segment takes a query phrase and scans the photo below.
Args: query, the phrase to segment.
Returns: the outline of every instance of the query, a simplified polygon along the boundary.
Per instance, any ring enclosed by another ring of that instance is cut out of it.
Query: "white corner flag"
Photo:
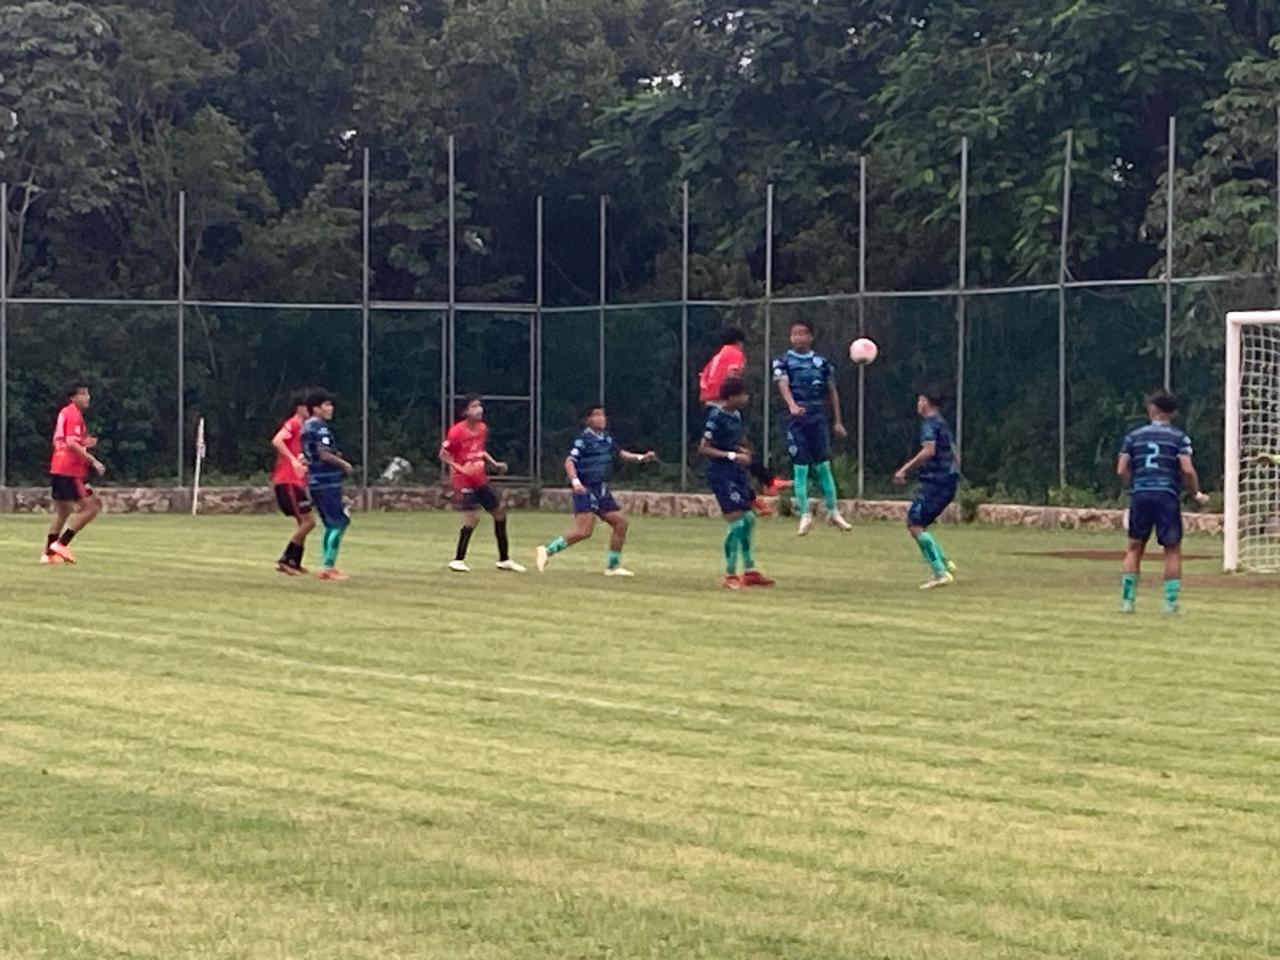
[[[193,479],[192,504],[192,516],[197,515],[198,510],[202,464],[206,455],[205,430],[205,421],[203,417],[198,420],[195,445],[195,459]]]

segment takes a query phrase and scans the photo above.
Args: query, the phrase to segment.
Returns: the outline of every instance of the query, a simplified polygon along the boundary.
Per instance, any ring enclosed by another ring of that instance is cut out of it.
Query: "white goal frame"
[[[1242,451],[1243,420],[1242,393],[1244,378],[1244,328],[1251,326],[1274,326],[1280,338],[1280,310],[1264,311],[1241,311],[1228,313],[1226,320],[1226,360],[1224,453],[1225,475],[1224,550],[1224,571],[1235,572],[1241,569],[1242,531],[1241,515]],[[1279,450],[1264,451],[1275,455]]]

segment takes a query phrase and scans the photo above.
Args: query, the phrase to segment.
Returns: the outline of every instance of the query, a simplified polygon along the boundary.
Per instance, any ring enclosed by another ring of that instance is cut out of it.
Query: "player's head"
[[[335,398],[328,390],[317,388],[308,393],[305,403],[308,415],[318,417],[323,420],[328,421],[333,418],[335,409]]]
[[[305,418],[308,414],[307,402],[311,391],[304,388],[295,390],[290,394],[289,405],[290,410],[297,415]]]
[[[745,346],[747,338],[745,331],[741,327],[731,325],[724,328],[721,333],[721,344],[724,346],[737,346],[741,347]]]
[[[1176,398],[1168,392],[1163,390],[1157,390],[1148,397],[1146,403],[1148,414],[1152,420],[1163,419],[1170,419],[1178,412],[1178,403]]]
[[[91,397],[89,385],[82,380],[74,380],[68,386],[65,395],[67,401],[76,405],[79,409],[84,410],[90,406]]]
[[[746,406],[750,398],[745,381],[740,378],[732,377],[725,380],[721,387],[720,394],[721,405],[730,410],[740,410]]]
[[[916,408],[918,413],[921,417],[936,415],[940,410],[946,398],[946,388],[940,384],[934,384],[923,387],[918,391]]]
[[[483,420],[484,414],[484,407],[480,394],[475,393],[465,395],[459,405],[459,414],[462,418],[474,423]]]
[[[607,427],[607,415],[604,406],[598,404],[584,408],[582,415],[582,420],[587,427],[598,432],[604,431]]]
[[[812,324],[806,320],[797,320],[790,326],[790,342],[793,349],[800,353],[806,353],[812,350],[815,338]]]

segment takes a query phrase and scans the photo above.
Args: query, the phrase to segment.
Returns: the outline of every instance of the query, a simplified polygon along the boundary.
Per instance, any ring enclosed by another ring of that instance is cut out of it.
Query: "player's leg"
[[[286,574],[294,575],[300,572],[306,536],[314,529],[316,524],[309,495],[305,489],[292,484],[277,484],[275,490],[278,506],[283,514],[291,518],[295,524],[294,533],[286,544],[277,564],[277,569]]]
[[[75,501],[72,512],[56,542],[50,548],[67,563],[76,563],[75,559],[69,548],[72,541],[101,511],[102,503],[99,497],[82,482],[76,480],[79,498]]]
[[[507,510],[491,487],[486,485],[478,491],[483,507],[493,517],[495,538],[499,557],[496,568],[507,572],[524,573],[526,568],[510,558],[510,553],[507,523]]]
[[[761,573],[756,567],[753,548],[756,517],[749,512],[743,515],[740,542],[744,573],[742,577],[742,585],[748,587],[774,587],[775,581]]]
[[[341,487],[312,490],[311,496],[315,509],[319,512],[321,521],[324,525],[322,567],[320,578],[326,580],[344,580],[348,577],[338,569],[337,562],[342,542],[350,522],[350,517],[345,508]]]
[[[1183,559],[1182,543],[1183,537],[1183,526],[1180,506],[1175,497],[1165,496],[1162,500],[1157,528],[1158,541],[1164,549],[1164,609],[1166,613],[1175,614],[1179,612]]]
[[[577,512],[576,507],[570,529],[563,535],[556,537],[544,546],[537,547],[535,554],[536,566],[539,572],[544,572],[550,558],[591,537],[594,531],[596,517],[593,512]]]
[[[632,576],[630,572],[621,566],[621,559],[629,528],[629,522],[625,515],[613,504],[614,508],[603,514],[602,519],[611,527],[611,535],[606,570],[606,575],[627,577]]]
[[[62,558],[54,549],[64,529],[74,507],[74,501],[62,498],[66,495],[62,485],[58,482],[61,478],[54,477],[52,485],[52,502],[53,514],[47,533],[45,549],[41,559],[41,563],[52,563],[61,562]]]
[[[1122,575],[1121,612],[1130,613],[1135,611],[1142,562],[1147,544],[1155,527],[1156,517],[1153,509],[1154,503],[1149,495],[1138,493],[1132,496],[1130,503],[1128,537]]]
[[[744,526],[745,511],[739,510],[734,512],[727,512],[723,515],[727,525],[726,534],[723,546],[726,574],[721,585],[729,589],[738,589],[743,585],[737,571],[742,548],[742,533]]]
[[[921,585],[921,589],[930,589],[948,585],[954,582],[953,568],[930,529],[950,501],[939,496],[926,485],[922,484],[908,511],[907,524],[909,532],[915,541],[922,557],[931,570],[932,579]]]
[[[812,517],[809,501],[809,477],[811,461],[807,441],[807,433],[804,428],[803,418],[791,417],[786,422],[786,442],[788,451],[793,463],[793,493],[797,511],[800,516],[797,535],[803,536],[808,533],[812,525]]]
[[[460,529],[454,559],[448,564],[449,568],[455,572],[471,572],[465,561],[472,536],[480,518],[480,509],[474,498],[472,490],[466,490],[460,494],[460,499],[457,505],[463,516],[463,522]]]

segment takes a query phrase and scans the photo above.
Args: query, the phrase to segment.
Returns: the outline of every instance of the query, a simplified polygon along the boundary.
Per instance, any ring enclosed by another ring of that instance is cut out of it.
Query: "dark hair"
[[[290,410],[296,410],[297,407],[306,405],[311,392],[308,388],[300,388],[291,392],[289,399],[289,404]]]
[[[726,326],[721,333],[721,343],[726,346],[737,344],[745,344],[747,339],[745,331],[741,328],[737,326]]]
[[[581,413],[581,419],[584,421],[590,418],[595,411],[599,410],[603,411],[605,409],[603,404],[598,403],[585,406]]]
[[[318,408],[326,403],[332,403],[336,401],[334,395],[324,388],[317,388],[310,391],[306,397],[305,404],[309,413],[313,413]]]
[[[473,392],[463,396],[459,403],[458,411],[460,415],[464,415],[468,407],[475,402],[483,400],[481,394]]]
[[[86,391],[90,389],[90,385],[84,380],[74,380],[69,383],[65,392],[65,396],[69,400],[82,391]]]
[[[737,377],[730,377],[724,381],[721,387],[719,395],[721,400],[727,400],[743,394],[747,392],[747,388],[744,380]]]
[[[812,337],[815,333],[813,325],[811,322],[805,319],[800,319],[793,321],[790,325],[790,329],[799,326],[805,328]]]
[[[1173,395],[1164,390],[1158,390],[1150,395],[1147,402],[1149,406],[1153,406],[1161,412],[1167,415],[1171,415],[1177,412],[1178,408],[1178,401]]]
[[[949,387],[940,383],[934,383],[923,386],[918,392],[918,395],[923,397],[936,407],[941,407],[949,395]]]

